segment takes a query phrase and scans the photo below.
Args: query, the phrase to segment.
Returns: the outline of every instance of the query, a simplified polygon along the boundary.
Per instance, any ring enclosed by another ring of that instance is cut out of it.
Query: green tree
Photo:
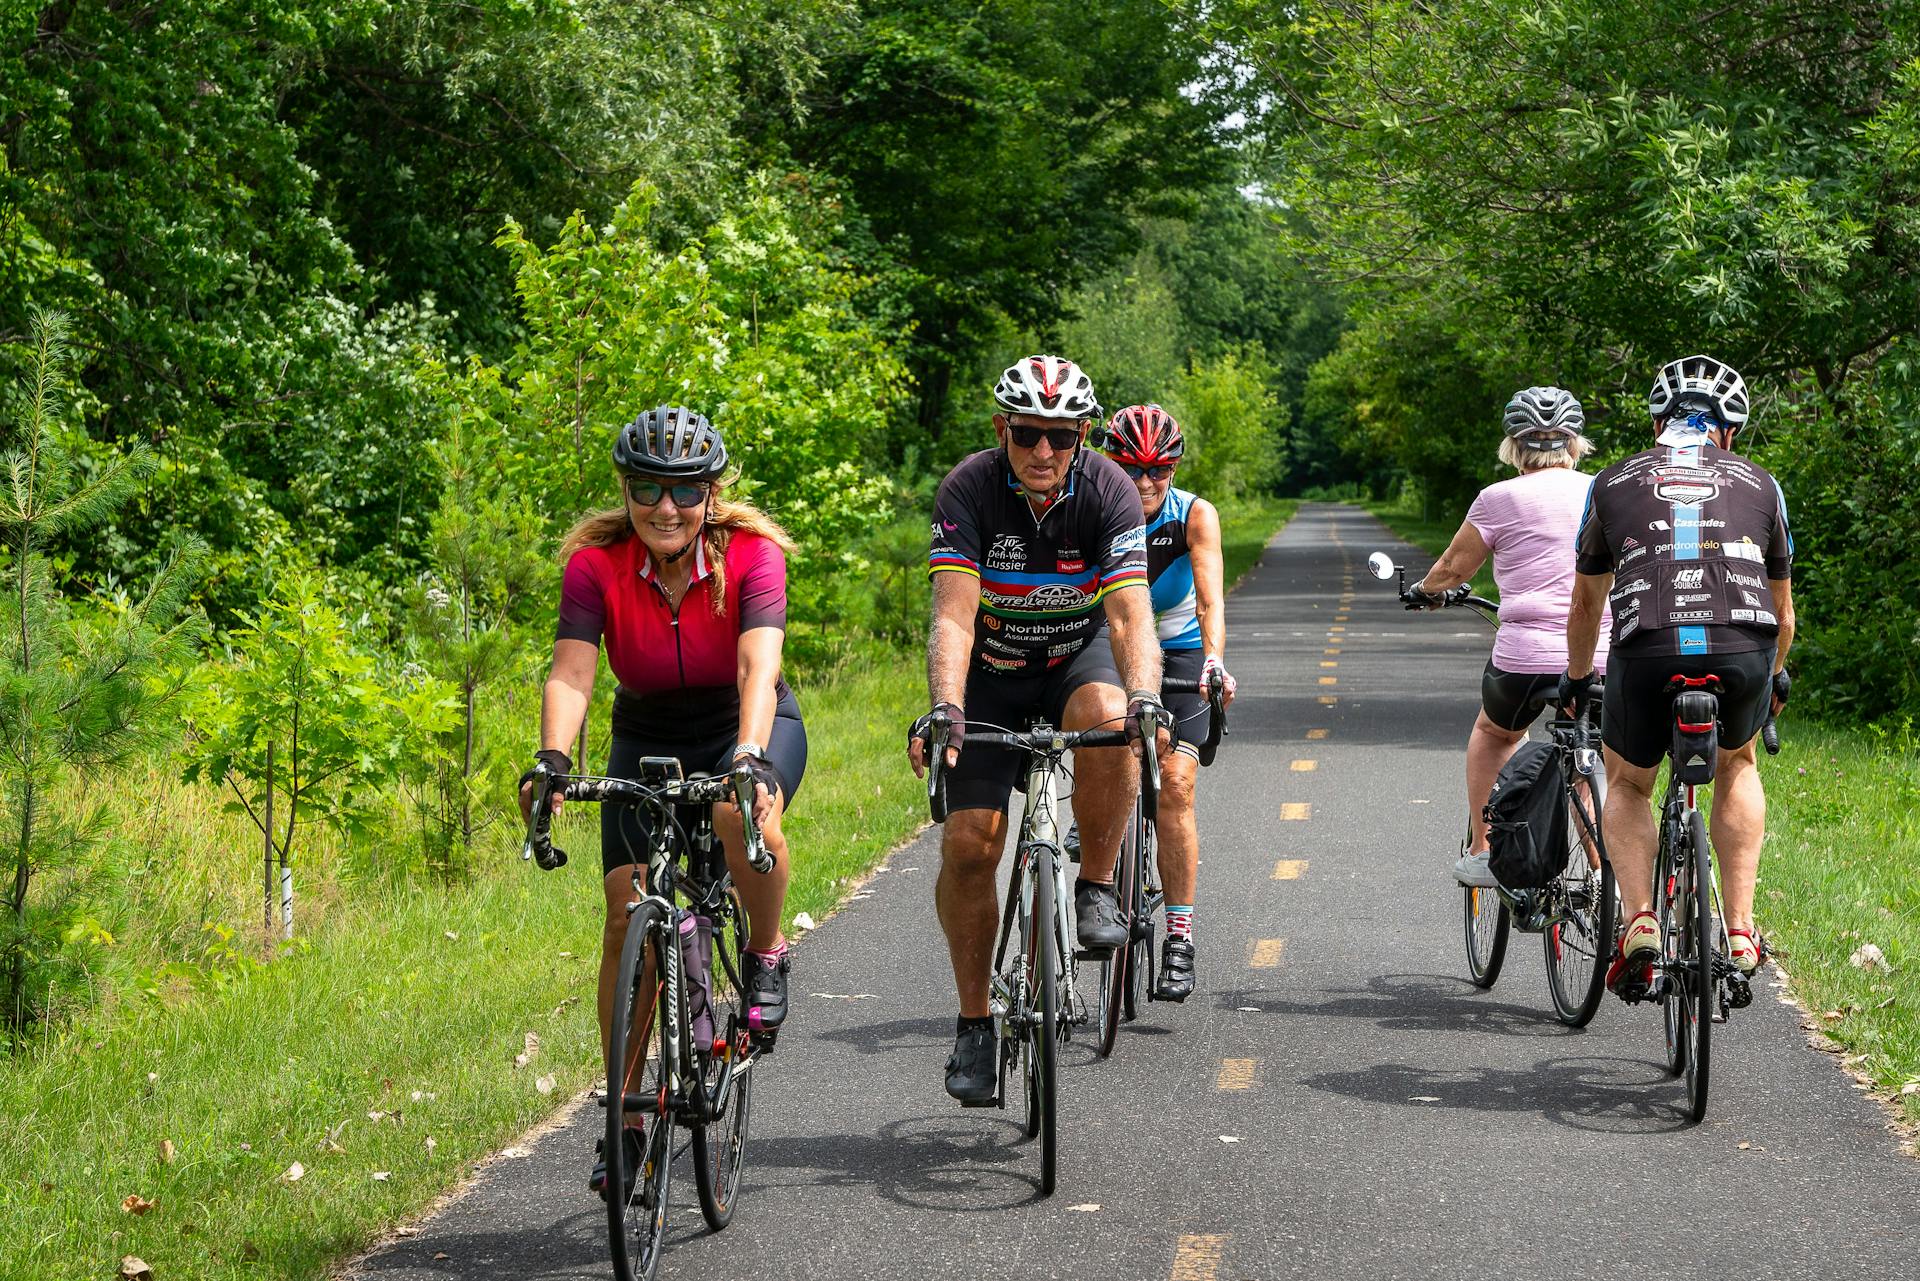
[[[197,548],[177,547],[139,600],[122,596],[93,605],[71,604],[60,595],[47,552],[49,541],[64,533],[95,526],[118,506],[153,461],[137,448],[118,453],[97,468],[85,469],[65,441],[66,326],[63,319],[40,312],[31,321],[28,375],[13,428],[18,447],[3,458],[7,479],[0,487],[0,532],[8,558],[0,607],[0,794],[5,797],[11,878],[0,928],[0,1020],[12,1045],[37,1014],[32,993],[43,990],[34,971],[54,959],[70,924],[64,911],[32,912],[30,898],[36,874],[74,873],[105,836],[101,813],[68,815],[51,808],[46,797],[68,772],[108,768],[157,729],[155,713],[177,690],[162,674],[177,669],[199,636],[200,620],[182,608],[196,576]]]

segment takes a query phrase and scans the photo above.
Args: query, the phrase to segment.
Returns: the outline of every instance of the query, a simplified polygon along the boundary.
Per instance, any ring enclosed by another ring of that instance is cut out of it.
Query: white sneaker
[[[1455,863],[1453,869],[1454,879],[1463,887],[1497,889],[1500,885],[1491,870],[1489,852],[1463,854]]]

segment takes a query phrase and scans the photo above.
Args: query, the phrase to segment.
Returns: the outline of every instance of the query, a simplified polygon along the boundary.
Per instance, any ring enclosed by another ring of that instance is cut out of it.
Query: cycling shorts
[[[1673,675],[1698,676],[1712,674],[1720,677],[1718,744],[1724,749],[1740,748],[1754,740],[1770,711],[1774,650],[1687,656],[1637,656],[1616,650],[1610,656],[1603,701],[1603,743],[1629,763],[1646,769],[1658,766],[1670,748],[1673,732],[1672,698],[1664,690]]]
[[[1199,750],[1206,740],[1211,722],[1210,708],[1204,694],[1163,691],[1163,702],[1173,720],[1175,750],[1197,761]],[[1163,681],[1199,681],[1205,662],[1205,652],[1199,649],[1163,650]]]
[[[1104,627],[1073,656],[1039,676],[1013,677],[971,669],[968,676],[964,710],[968,722],[983,722],[1013,732],[1025,731],[1036,717],[1060,726],[1072,694],[1088,684],[1107,684],[1121,688],[1107,633]],[[1024,786],[1031,759],[1027,753],[1010,749],[964,744],[957,764],[945,774],[949,810],[983,809],[1004,812],[1013,789]]]
[[[737,739],[737,724],[723,733],[711,732],[693,738],[624,732],[616,724],[606,771],[607,776],[632,779],[638,776],[640,759],[648,755],[679,758],[684,774],[718,774],[730,770]],[[772,729],[766,744],[767,757],[789,808],[803,778],[808,754],[807,737],[797,701],[790,690],[781,690]],[[634,805],[601,805],[601,838],[603,875],[628,864],[646,862],[653,826]],[[700,807],[677,807],[678,821],[690,831]]]
[[[1481,688],[1482,708],[1489,721],[1507,731],[1520,731],[1532,724],[1557,692],[1560,673],[1521,673],[1504,671],[1489,661],[1484,669]]]

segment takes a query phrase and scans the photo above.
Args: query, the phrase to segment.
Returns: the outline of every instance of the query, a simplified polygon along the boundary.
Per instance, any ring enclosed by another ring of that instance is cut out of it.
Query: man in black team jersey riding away
[[[1160,655],[1148,593],[1142,504],[1119,466],[1083,445],[1099,410],[1089,378],[1071,361],[1038,355],[1007,368],[994,388],[998,448],[972,454],[944,478],[936,499],[929,566],[934,588],[927,668],[932,705],[958,722],[968,718],[1018,731],[1036,715],[1068,730],[1137,723],[1143,709],[1159,709]],[[1025,764],[1014,751],[967,748],[959,728],[946,746],[948,813],[935,900],[953,965],[960,1006],[955,1049],[947,1065],[946,1090],[965,1103],[993,1097],[998,1069],[988,999],[990,954],[998,921],[996,871],[1007,839],[1007,802]],[[1111,883],[1124,823],[1131,811],[1138,775],[1126,748],[1076,750],[1073,810],[1083,836],[1082,874],[1074,893],[1079,944],[1090,950],[1111,950],[1127,940]],[[917,775],[925,770],[929,716],[917,721],[908,752]]]
[[[1662,368],[1648,399],[1658,445],[1606,468],[1594,481],[1577,536],[1576,578],[1567,627],[1569,665],[1559,693],[1562,704],[1584,698],[1593,683],[1592,661],[1604,603],[1612,598],[1612,652],[1602,705],[1608,788],[1604,825],[1627,923],[1607,981],[1630,1001],[1646,993],[1661,940],[1652,907],[1652,872],[1657,836],[1650,804],[1656,774],[1672,737],[1670,678],[1713,675],[1720,681],[1718,752],[1710,839],[1720,868],[1732,963],[1749,974],[1763,961],[1751,911],[1766,813],[1754,746],[1766,717],[1785,703],[1789,686],[1784,666],[1795,628],[1790,579],[1792,543],[1782,491],[1768,471],[1728,451],[1749,410],[1747,388],[1737,372],[1710,357],[1695,355]]]

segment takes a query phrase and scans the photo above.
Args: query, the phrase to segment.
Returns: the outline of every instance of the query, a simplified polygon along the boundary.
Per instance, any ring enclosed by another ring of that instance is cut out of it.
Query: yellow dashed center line
[[[1329,656],[1342,654],[1342,649],[1338,647],[1323,648],[1323,654]]]
[[[1317,761],[1308,759],[1296,759],[1291,762],[1290,769],[1294,772],[1312,772],[1317,770]]]
[[[1321,705],[1332,706],[1338,704],[1338,697],[1330,695],[1320,695],[1317,700]]]
[[[1327,660],[1323,659],[1320,663],[1320,667],[1324,669],[1338,668],[1338,662],[1334,660]]]
[[[1282,804],[1280,817],[1284,821],[1302,821],[1310,819],[1311,811],[1311,802],[1288,802]]]
[[[1304,859],[1281,859],[1276,862],[1271,878],[1275,880],[1291,880],[1300,879],[1308,869],[1309,861]]]
[[[1216,1088],[1220,1090],[1243,1090],[1251,1088],[1254,1084],[1255,1078],[1256,1060],[1243,1058],[1230,1058],[1222,1061],[1216,1080]]]
[[[1250,968],[1276,968],[1279,964],[1284,950],[1285,940],[1278,938],[1256,940],[1252,946],[1249,963]]]
[[[1323,686],[1331,686],[1338,684],[1338,678],[1333,676],[1322,676],[1318,678],[1318,683]]]
[[[1344,626],[1336,625],[1329,628],[1329,632],[1344,632]]]
[[[1222,1254],[1227,1238],[1224,1234],[1183,1234],[1178,1239],[1169,1281],[1216,1281]]]
[[[1307,740],[1323,740],[1328,737],[1329,731],[1325,728],[1314,728],[1307,731],[1306,736]]]

